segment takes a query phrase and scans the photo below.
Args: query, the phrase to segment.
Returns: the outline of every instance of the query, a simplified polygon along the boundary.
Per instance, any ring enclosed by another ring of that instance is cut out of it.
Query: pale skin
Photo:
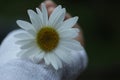
[[[56,4],[51,0],[46,0],[42,3],[45,3],[48,11],[48,15],[50,15],[56,7],[58,5]],[[84,42],[83,33],[79,25],[78,24],[78,23],[74,25],[73,28],[79,28],[80,30],[79,34],[75,39],[78,41],[84,46]],[[65,20],[71,18],[72,16],[68,13],[66,13]],[[41,4],[39,7],[40,9]]]

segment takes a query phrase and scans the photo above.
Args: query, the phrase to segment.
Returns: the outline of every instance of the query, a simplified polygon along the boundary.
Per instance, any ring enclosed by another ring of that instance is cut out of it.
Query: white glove
[[[73,56],[74,60],[72,64],[69,64],[63,63],[64,66],[61,70],[60,68],[57,72],[52,66],[48,66],[43,63],[39,64],[36,64],[31,61],[32,60],[25,59],[21,59],[15,55],[20,51],[20,46],[15,44],[15,43],[17,39],[17,38],[14,37],[14,35],[24,30],[16,30],[12,32],[5,38],[0,47],[0,80],[75,80],[78,76],[85,68],[87,64],[87,57],[86,53],[84,49],[78,52],[73,51],[72,53],[74,54]]]

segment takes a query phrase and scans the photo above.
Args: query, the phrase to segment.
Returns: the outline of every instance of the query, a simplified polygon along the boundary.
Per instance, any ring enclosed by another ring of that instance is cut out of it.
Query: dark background
[[[69,12],[74,16],[79,16],[79,23],[84,32],[85,42],[86,46],[85,47],[88,55],[89,61],[89,63],[86,69],[80,76],[78,80],[115,80],[119,78],[120,76],[119,72],[120,72],[120,28],[120,2],[116,0],[109,1],[105,0],[53,0],[58,4],[60,4],[67,9],[68,13]],[[0,42],[4,39],[7,34],[11,31],[18,28],[18,27],[16,24],[16,20],[19,19],[29,20],[27,13],[27,9],[31,9],[35,10],[35,8],[44,0],[0,0]]]

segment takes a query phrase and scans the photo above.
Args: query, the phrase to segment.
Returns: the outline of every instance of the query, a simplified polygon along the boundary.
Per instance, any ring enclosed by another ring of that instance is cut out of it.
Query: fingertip
[[[56,7],[57,5],[51,0],[46,0],[39,5],[40,10],[43,3],[46,7],[48,12],[48,15],[50,15]]]
[[[71,15],[68,13],[66,13],[65,20],[71,18]]]
[[[48,15],[50,15],[53,11],[55,8],[54,7],[50,7],[49,9],[48,7]]]
[[[52,0],[45,0],[44,3],[45,3],[47,8],[52,7],[54,7],[55,9],[56,5]]]

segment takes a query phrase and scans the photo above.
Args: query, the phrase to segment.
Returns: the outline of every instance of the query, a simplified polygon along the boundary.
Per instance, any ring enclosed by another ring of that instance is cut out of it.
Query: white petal
[[[31,34],[27,33],[18,33],[20,34],[16,34],[15,37],[21,39],[34,39],[34,38]]]
[[[61,21],[62,23],[65,17],[66,10],[64,9],[62,9],[58,11],[54,16],[55,17],[53,17],[48,21],[50,21],[50,25],[56,28],[59,26],[57,26]]]
[[[50,63],[50,56],[49,58],[50,54],[51,53],[45,53],[44,59],[45,63],[45,64],[49,65]]]
[[[44,52],[41,52],[39,53],[33,57],[33,61],[36,63],[39,63],[43,58],[45,54]]]
[[[69,64],[70,62],[71,64],[72,57],[71,53],[63,47],[61,46],[59,46],[59,49],[57,49],[54,51],[57,56],[64,62]]]
[[[21,45],[28,43],[26,44],[31,43],[35,40],[33,39],[24,39],[22,40],[18,40],[14,43]]]
[[[79,42],[75,40],[71,40],[67,39],[66,40],[64,39],[60,41],[60,44],[64,46],[65,47],[72,49],[70,50],[75,50],[79,51],[83,48]]]
[[[63,23],[63,21],[61,21],[56,24],[58,25],[55,25],[57,31],[58,29],[59,31],[59,26],[60,28]]]
[[[51,21],[54,16],[55,16],[58,11],[62,9],[61,5],[60,5],[56,7],[53,11],[50,16],[49,21]]]
[[[33,25],[26,21],[20,20],[15,21],[17,22],[17,23],[22,29],[27,30],[32,30],[30,29],[34,30],[34,29]]]
[[[36,36],[36,32],[32,30],[28,30],[28,34],[29,33],[31,34],[29,35]]]
[[[62,11],[61,5],[60,5],[56,7],[51,14],[49,18],[49,23],[51,26],[54,22],[56,17],[60,16],[56,14],[60,14],[58,13]]]
[[[40,17],[37,15],[39,14],[37,14],[32,10],[28,10],[28,14],[32,23],[36,30],[37,31],[41,26],[41,22],[42,24]]]
[[[71,28],[73,29],[70,29],[58,31],[61,38],[72,38],[70,39],[77,37],[78,35],[78,30],[77,32],[76,28]]]
[[[62,25],[59,29],[60,30],[65,29],[63,28],[68,28],[66,29],[71,28],[76,24],[77,20],[78,22],[78,17],[75,17],[68,19],[65,21],[64,21]]]
[[[53,26],[57,28],[58,29],[60,27],[57,26],[61,21],[62,23],[65,17],[66,11],[64,7],[61,15],[59,13],[59,15],[56,19]]]
[[[21,49],[16,55],[18,57],[22,57],[20,56],[24,55],[27,50],[28,49],[24,50]]]
[[[64,31],[65,33],[68,29],[68,32],[70,30],[74,30],[75,32],[79,32],[81,31],[77,28],[68,28],[64,27],[64,29],[59,30],[58,28],[57,31],[62,32]]]
[[[39,18],[40,16],[41,22],[41,28],[43,25],[43,15],[40,9],[38,8],[36,8],[36,12],[37,11]]]
[[[44,3],[43,2],[41,7],[43,15],[43,20],[44,24],[43,22],[44,26],[46,26],[48,25],[48,13],[46,7]]]
[[[21,48],[22,49],[27,49],[33,46],[37,46],[34,40],[33,42],[27,43],[22,45]]]
[[[35,46],[31,47],[30,48],[25,50],[26,51],[22,50],[24,51],[20,53],[19,51],[20,56],[19,54],[19,56],[24,57],[29,57],[36,54],[40,53],[41,50],[39,49]]]
[[[77,30],[75,31],[79,33],[80,31],[80,29],[76,28],[73,29]]]
[[[59,70],[57,69],[62,68],[62,63],[59,58],[56,54],[52,53],[50,57],[51,57],[51,63],[56,70]]]

